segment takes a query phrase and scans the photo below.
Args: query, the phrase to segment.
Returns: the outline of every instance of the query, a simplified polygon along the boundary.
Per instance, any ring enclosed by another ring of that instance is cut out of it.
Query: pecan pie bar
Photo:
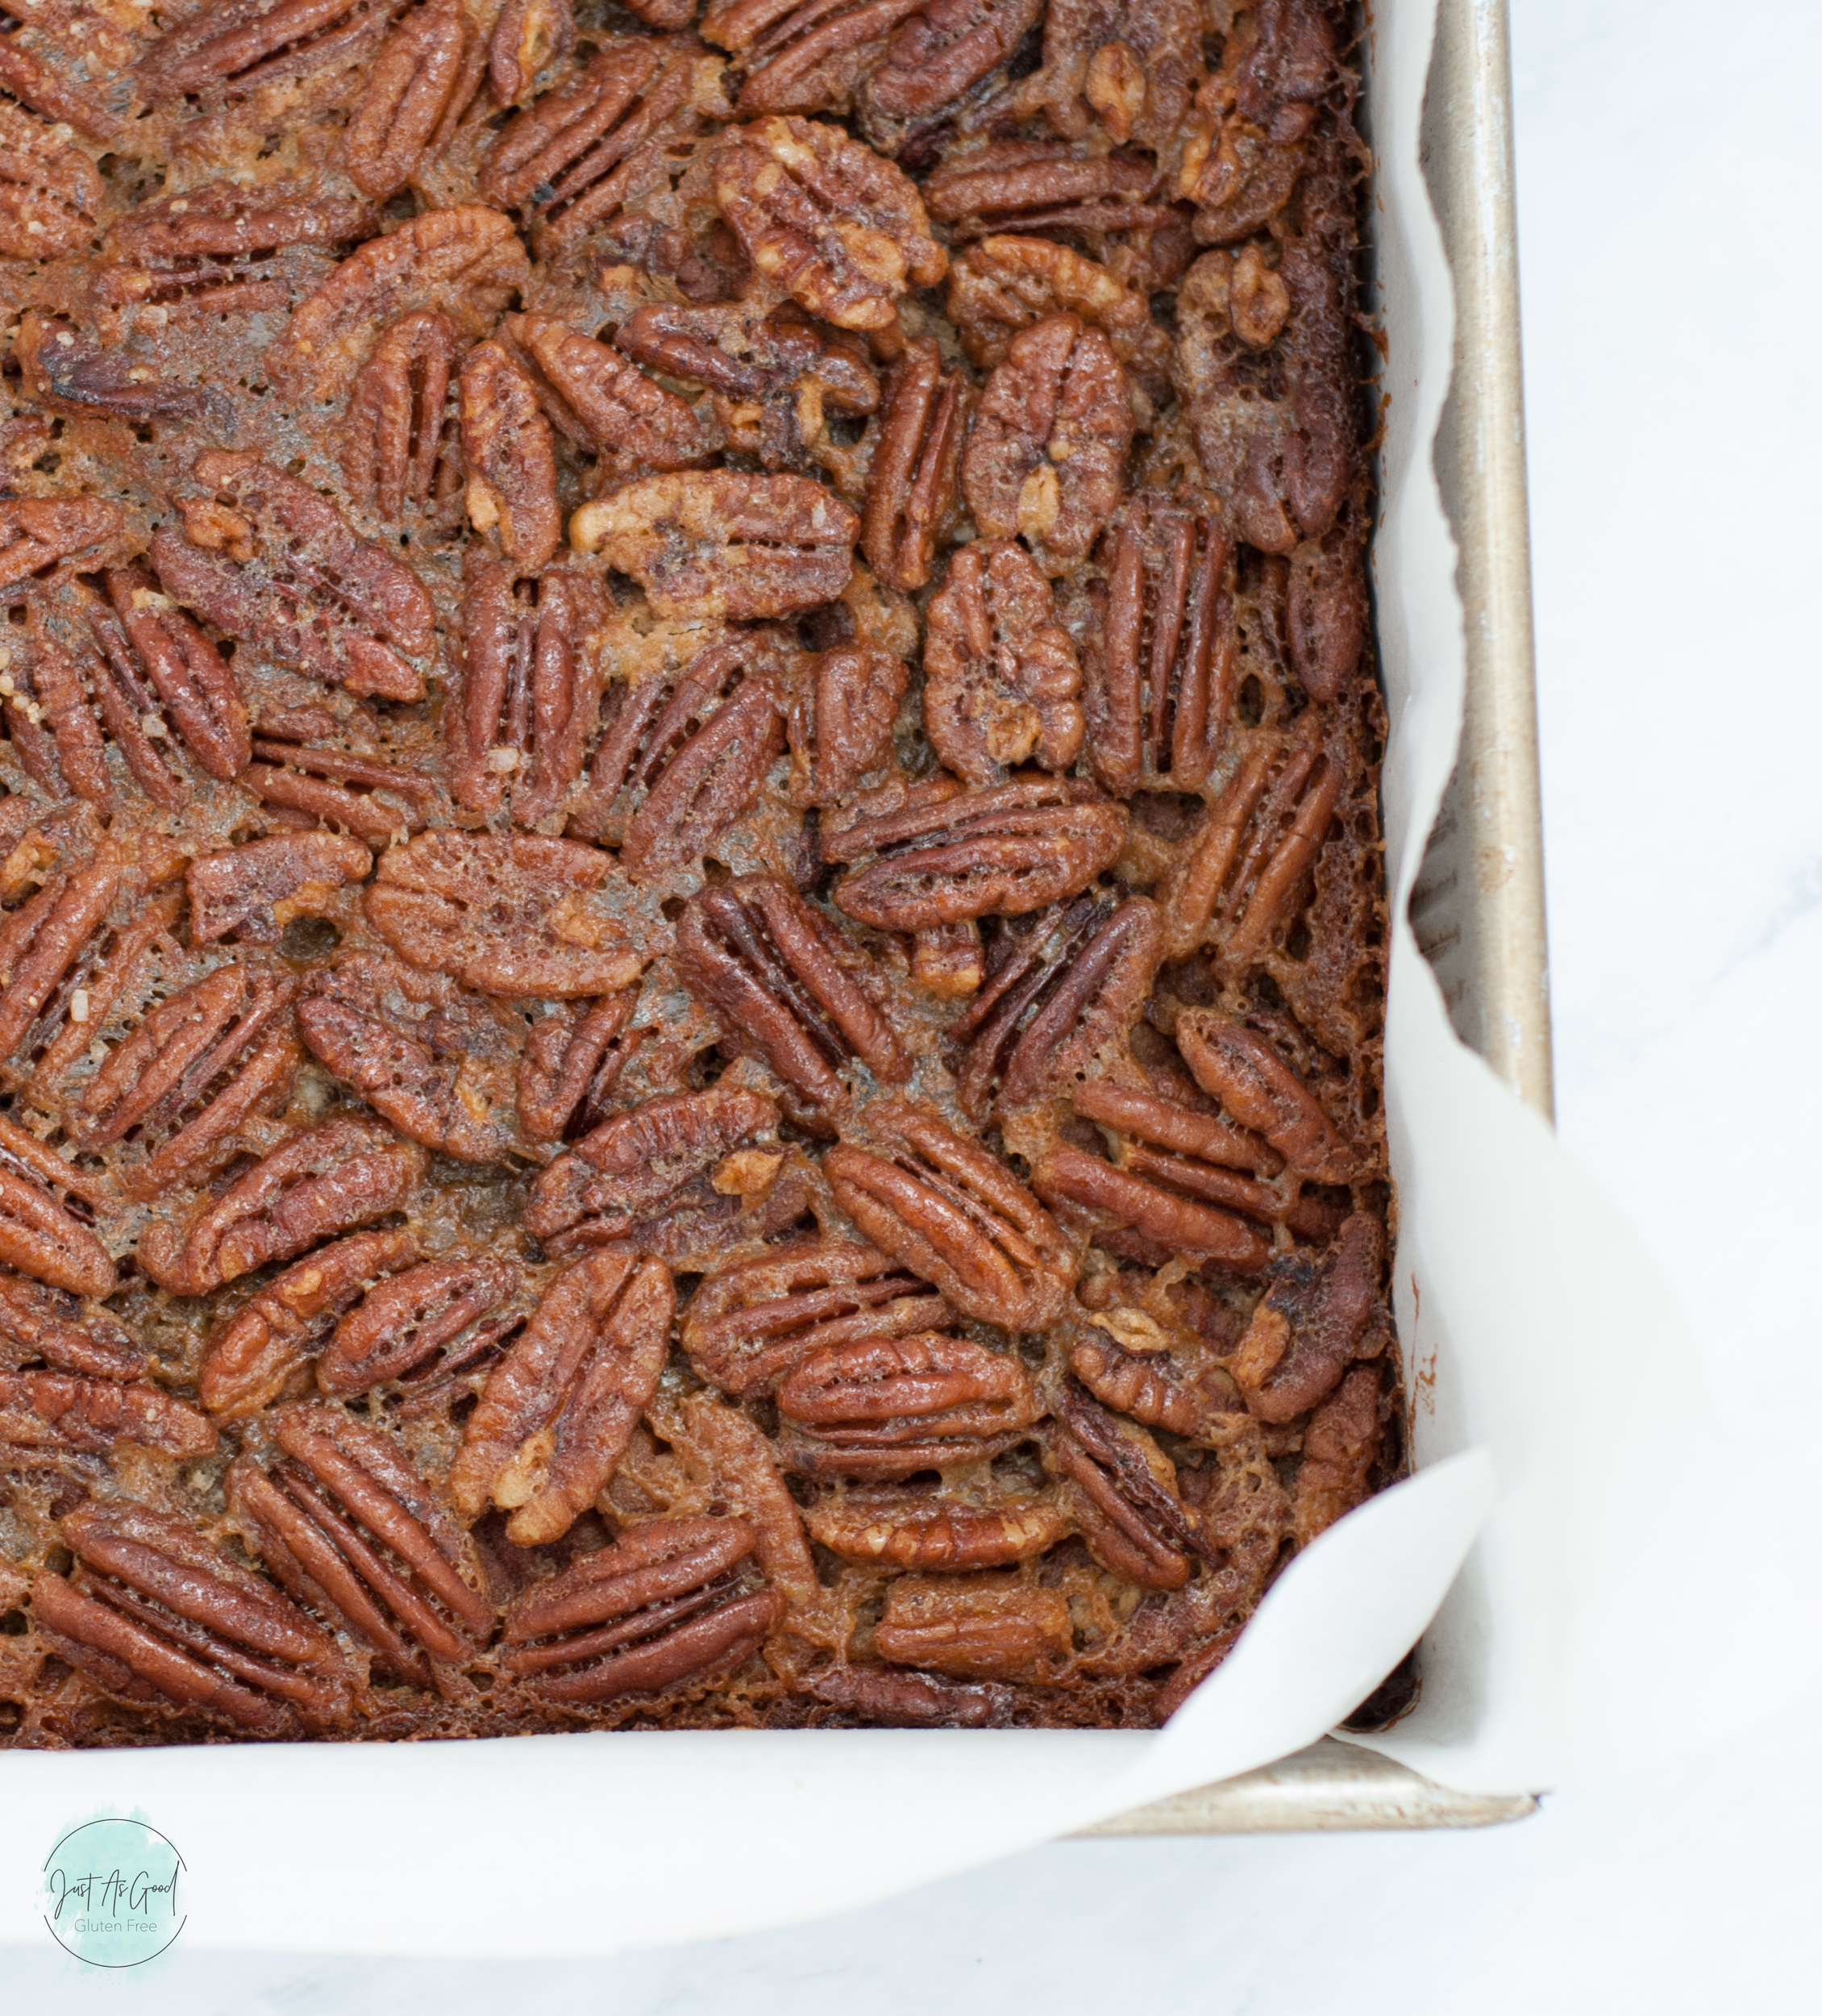
[[[1363,174],[1347,10],[1312,0],[175,0],[171,6],[13,0],[0,56],[0,1741],[25,1747],[489,1734],[584,1727],[1154,1726],[1223,1657],[1283,1563],[1402,1464],[1379,1072],[1385,941],[1375,777],[1384,735],[1364,594],[1371,416],[1356,284]]]

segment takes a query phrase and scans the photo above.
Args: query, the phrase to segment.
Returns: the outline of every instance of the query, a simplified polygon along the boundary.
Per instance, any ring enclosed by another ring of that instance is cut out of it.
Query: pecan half
[[[570,520],[570,540],[579,552],[600,554],[607,565],[630,576],[644,589],[657,615],[693,622],[740,621],[787,615],[837,600],[848,583],[859,521],[853,510],[806,477],[721,470],[679,472],[650,477],[582,506]]]
[[[114,540],[123,529],[120,508],[101,498],[27,498],[0,501],[0,588],[10,586],[94,547]]]
[[[708,119],[729,111],[718,89],[718,64],[705,65],[703,50],[688,38],[609,37],[580,72],[548,92],[505,127],[487,156],[480,192],[489,202],[526,214],[539,259],[558,259],[591,231],[609,224],[626,206],[668,183],[672,149],[703,133]]]
[[[1239,650],[1233,599],[1233,545],[1216,517],[1136,497],[1122,524],[1109,533],[1102,555],[1107,578],[1092,585],[1083,650],[1091,763],[1109,790],[1131,790],[1151,777],[1196,791],[1207,782],[1232,727]]]
[[[472,38],[460,0],[426,0],[395,27],[367,75],[364,90],[344,133],[343,158],[352,181],[369,198],[381,202],[407,185],[435,137],[451,128],[480,82],[478,67],[464,63]]]
[[[1220,1102],[1236,1122],[1260,1135],[1296,1173],[1326,1182],[1344,1182],[1356,1173],[1358,1160],[1318,1103],[1265,1036],[1208,1009],[1188,1009],[1179,1013],[1175,1032],[1179,1048],[1200,1089]]]
[[[812,1538],[843,1559],[863,1565],[903,1571],[971,1570],[1005,1566],[1043,1552],[1068,1535],[1071,1522],[1056,1507],[1034,1499],[980,1506],[934,1501],[928,1494],[911,1493],[854,1497],[809,1509],[805,1518]]]
[[[1085,1207],[1097,1232],[1101,1219],[1133,1228],[1163,1250],[1213,1260],[1241,1272],[1257,1272],[1267,1264],[1271,1249],[1267,1239],[1247,1220],[1200,1200],[1212,1191],[1225,1203],[1233,1202],[1236,1189],[1246,1197],[1248,1207],[1265,1217],[1275,1197],[1221,1168],[1176,1157],[1128,1152],[1120,1165],[1061,1140],[1045,1152],[1032,1171],[1033,1189],[1051,1206]],[[1146,1168],[1144,1176],[1129,1165],[1135,1161]]]
[[[1273,1262],[1274,1282],[1228,1366],[1254,1415],[1271,1424],[1288,1422],[1317,1404],[1335,1389],[1351,1359],[1374,1355],[1383,1345],[1386,1324],[1380,1292],[1384,1234],[1377,1219],[1358,1212],[1346,1219],[1333,1246],[1317,1261],[1299,1253]]]
[[[851,793],[864,774],[888,755],[896,713],[909,684],[909,666],[893,652],[859,647],[845,647],[812,654],[800,660],[793,685],[786,731],[793,761],[788,799],[796,806],[832,806]]]
[[[372,870],[372,859],[365,844],[348,836],[325,832],[302,832],[272,836],[196,859],[189,869],[193,935],[198,943],[211,943],[232,932],[252,943],[275,943],[293,917],[322,914],[343,885],[364,881]]]
[[[1224,964],[1236,968],[1262,951],[1289,916],[1329,831],[1345,784],[1344,768],[1307,741],[1260,743],[1250,751],[1169,883],[1164,898],[1171,956],[1179,957],[1212,937]]]
[[[510,1256],[458,1251],[393,1273],[389,1279],[368,1285],[358,1304],[341,1318],[317,1363],[317,1383],[324,1393],[335,1398],[352,1397],[389,1381],[448,1376],[470,1370],[522,1318],[515,1312],[495,1318],[492,1313],[515,1297],[524,1276],[520,1264]]]
[[[704,39],[737,53],[747,69],[735,108],[743,115],[850,110],[857,88],[881,60],[892,31],[924,0],[712,0],[701,24]]]
[[[529,279],[530,263],[509,219],[493,209],[460,204],[413,218],[385,236],[370,240],[342,264],[296,310],[273,350],[272,368],[282,384],[299,384],[320,399],[333,397],[348,383],[369,356],[381,329],[402,315],[424,310],[447,314],[465,337],[479,338],[488,332],[514,292]]]
[[[677,928],[677,961],[686,983],[714,1005],[738,1039],[755,1043],[784,1080],[817,1104],[835,1104],[847,1095],[838,1071],[856,1058],[883,1083],[900,1084],[910,1076],[911,1063],[866,983],[871,962],[842,940],[817,911],[780,877],[751,877],[705,889],[691,900]]]
[[[92,1378],[50,1371],[0,1372],[0,1445],[105,1452],[118,1443],[135,1444],[183,1460],[210,1454],[217,1440],[214,1427],[199,1410],[150,1382]]]
[[[926,733],[943,762],[967,783],[984,786],[1005,781],[1008,769],[1032,761],[1052,772],[1067,771],[1081,748],[1084,721],[1077,698],[1081,677],[1075,646],[1057,619],[1050,584],[1023,548],[1011,539],[989,538],[964,546],[951,557],[942,587],[928,608],[925,658]]]
[[[355,377],[344,431],[342,467],[351,498],[392,522],[401,519],[408,500],[422,509],[431,498],[443,445],[447,394],[461,334],[453,318],[439,312],[420,310],[402,314],[389,324]]]
[[[875,1631],[875,1643],[881,1657],[896,1664],[929,1668],[956,1678],[1043,1684],[1062,1681],[1070,1665],[1074,1636],[1068,1603],[1060,1593],[1025,1581],[973,1576],[906,1576],[895,1580],[888,1589],[884,1613]]]
[[[640,1695],[660,1695],[736,1668],[756,1650],[784,1609],[777,1592],[759,1586],[748,1565],[755,1543],[752,1527],[743,1519],[659,1519],[639,1527],[612,1546],[588,1554],[555,1578],[526,1591],[506,1612],[501,1660],[535,1695],[554,1702],[582,1705]]]
[[[836,906],[855,920],[884,929],[916,931],[991,914],[1022,915],[1079,892],[1116,859],[1127,830],[1128,812],[1082,781],[1059,780],[1044,783],[1009,783],[973,793],[919,789],[902,810],[851,819],[832,831],[826,823],[819,842],[824,859],[844,863],[876,859],[846,876],[834,893]]]
[[[879,146],[904,136],[908,123],[923,129],[1010,58],[1043,12],[1043,0],[926,0],[894,30],[878,63],[860,90],[860,113],[867,137]]]
[[[467,1002],[449,999],[450,991],[384,957],[358,953],[310,979],[297,1004],[297,1022],[306,1046],[339,1079],[355,1088],[399,1133],[459,1160],[488,1164],[502,1159],[511,1143],[510,1077],[497,1032],[487,1028],[487,1011],[464,1014]]]
[[[0,1275],[0,1364],[12,1371],[40,1359],[52,1370],[95,1379],[126,1381],[139,1379],[147,1370],[148,1356],[127,1331],[98,1310],[85,1310],[77,1297],[22,1277]]]
[[[605,1117],[608,1102],[621,1070],[648,1029],[629,1031],[627,1027],[637,1003],[637,991],[630,988],[590,1001],[551,1009],[532,1027],[518,1070],[516,1091],[519,1127],[523,1138],[535,1143],[559,1143],[589,1131]]]
[[[960,372],[944,373],[939,349],[933,340],[911,344],[888,374],[880,414],[872,428],[871,460],[859,539],[872,572],[889,587],[909,593],[929,581],[936,544],[946,535],[956,514],[956,489],[969,403],[967,389]]]
[[[1109,791],[1126,794],[1153,780],[1164,788],[1196,791],[1207,783],[1231,730],[1238,679],[1238,652],[1233,547],[1215,518],[1154,499],[1135,498],[1103,544],[1104,579],[1091,585],[1082,651],[1089,760],[1096,779]]]
[[[953,1131],[929,1109],[896,1099],[875,1102],[867,1110],[868,1132],[879,1152],[842,1142],[829,1151],[823,1164],[838,1201],[871,1243],[933,1284],[962,1315],[1014,1331],[1036,1331],[1055,1319],[1074,1276],[1069,1247],[1055,1222],[996,1157]]]
[[[17,669],[0,675],[0,705],[3,705],[6,730],[20,764],[37,784],[55,797],[84,798],[106,818],[117,810],[113,778],[107,766],[103,728],[108,729],[132,775],[153,802],[166,811],[181,810],[189,800],[189,785],[158,753],[145,730],[146,720],[164,737],[168,733],[152,699],[132,677],[131,660],[120,675],[83,639],[68,651],[52,632],[40,607],[27,610],[27,651],[23,663],[6,648],[4,657]],[[76,597],[92,601],[85,588],[72,584]]]
[[[155,1700],[217,1717],[252,1734],[280,1737],[343,1727],[350,1720],[352,1674],[334,1642],[263,1577],[214,1547],[185,1522],[138,1505],[89,1502],[64,1514],[60,1533],[79,1564],[69,1579],[46,1573],[34,1585],[31,1607],[35,1624],[115,1697],[136,1702]]]
[[[226,1481],[230,1503],[256,1539],[268,1568],[297,1600],[369,1647],[377,1661],[403,1681],[426,1689],[435,1685],[437,1663],[457,1664],[472,1656],[492,1629],[495,1610],[484,1594],[474,1547],[392,1437],[333,1406],[310,1405],[281,1410],[272,1420],[276,1460],[269,1472],[244,1456],[231,1468]]]
[[[1166,204],[1146,200],[1157,191],[1160,171],[1150,156],[1131,149],[1105,152],[1065,141],[1004,140],[957,151],[922,184],[930,216],[954,226],[958,240],[1018,231],[1093,231],[1156,228],[1177,216]]]
[[[372,846],[388,843],[422,829],[438,795],[436,785],[421,772],[342,751],[303,745],[305,735],[335,730],[335,719],[306,710],[260,721],[261,738],[252,744],[255,760],[237,781],[264,802],[289,815],[287,823],[339,827]]]
[[[621,868],[642,881],[672,875],[705,853],[751,806],[784,739],[780,710],[787,640],[776,631],[756,630],[730,633],[701,652],[675,677],[652,673],[633,685],[615,680],[607,688],[602,706],[604,727],[589,773],[588,793],[569,821],[574,833],[619,844]]]
[[[558,318],[530,314],[508,316],[504,325],[507,336],[536,369],[533,381],[543,408],[553,425],[569,439],[595,452],[608,487],[647,473],[676,471],[704,461],[718,445],[713,431],[688,400],[659,383],[634,364],[630,326],[651,310],[642,308],[619,332],[620,347],[588,338]],[[657,368],[670,371],[668,359]]]
[[[791,1468],[804,1474],[899,1481],[920,1471],[980,1461],[1003,1452],[1020,1439],[1042,1411],[1029,1375],[1016,1356],[992,1352],[965,1339],[923,1332],[899,1338],[875,1336],[819,1348],[797,1364],[778,1385],[781,1456]]]
[[[556,549],[562,531],[552,437],[531,382],[500,344],[488,340],[470,350],[461,370],[460,409],[463,456],[468,473],[467,510],[474,529],[494,534],[502,552],[521,573],[536,572]]]
[[[460,707],[447,708],[445,732],[451,745],[451,787],[460,804],[489,814],[501,808],[510,785],[512,818],[520,826],[535,826],[560,811],[579,781],[600,709],[600,656],[590,648],[590,633],[599,614],[599,598],[592,584],[564,569],[550,569],[536,583],[520,582],[501,564],[471,551],[465,565],[464,616],[466,658]]]
[[[423,1177],[424,1152],[372,1123],[335,1121],[301,1132],[232,1183],[184,1229],[163,1220],[144,1234],[138,1251],[142,1266],[155,1280],[181,1294],[202,1294],[258,1268],[294,1257],[317,1243],[402,1207]]]
[[[229,180],[142,205],[114,223],[108,235],[114,249],[144,269],[175,268],[203,257],[232,259],[294,245],[327,246],[363,235],[372,227],[372,214],[360,201],[324,197],[307,181],[250,188]]]
[[[687,1185],[778,1123],[776,1103],[757,1093],[718,1086],[704,1091],[663,1094],[605,1120],[537,1177],[523,1221],[534,1236],[547,1243],[560,1236],[593,1245],[626,1237]]]
[[[95,689],[104,720],[127,752],[120,715],[145,698],[148,683],[198,767],[210,777],[226,781],[244,772],[252,753],[246,703],[238,682],[218,649],[193,619],[156,591],[151,574],[140,565],[109,569],[105,577],[114,621],[94,603],[89,604],[88,627],[107,662],[114,699],[98,683]],[[141,723],[155,710],[148,702],[140,709]],[[136,776],[143,770],[128,757]]]
[[[320,255],[334,246],[367,235],[375,226],[372,212],[360,200],[324,195],[314,181],[302,179],[252,188],[227,180],[141,206],[116,222],[108,235],[112,258],[98,269],[93,296],[102,307],[158,309],[198,317],[263,312],[289,306],[297,276],[320,272]],[[290,258],[273,258],[292,248]]]
[[[1190,1579],[1193,1556],[1217,1561],[1220,1555],[1177,1490],[1175,1468],[1144,1429],[1106,1410],[1073,1381],[1065,1381],[1056,1402],[1055,1422],[1046,1443],[1046,1459],[1065,1481],[1066,1497],[1090,1553],[1108,1571],[1146,1589],[1179,1589]]]
[[[756,268],[812,313],[842,328],[878,331],[894,324],[896,300],[909,289],[934,285],[946,272],[947,255],[930,235],[927,215],[915,187],[899,169],[835,127],[795,117],[771,117],[730,131],[710,161],[716,201]]]
[[[1163,389],[1171,356],[1169,337],[1152,319],[1148,300],[1105,266],[1046,237],[998,235],[969,246],[951,265],[947,307],[971,360],[988,369],[1000,364],[1014,335],[1051,314],[1068,313],[1103,332],[1117,356],[1136,375]]]
[[[703,20],[704,37],[740,54],[748,69],[737,107],[744,115],[859,109],[867,138],[888,149],[911,119],[926,119],[963,95],[1005,60],[1039,16],[1042,0],[849,0],[848,4],[787,0],[713,0]]]
[[[283,0],[262,14],[250,10],[206,10],[184,21],[155,41],[136,66],[139,88],[149,102],[159,106],[187,95],[251,90],[268,79],[295,75],[347,50],[348,17],[356,12],[356,0]],[[364,40],[372,31],[371,20],[356,20],[353,40]]]
[[[1277,1198],[1265,1185],[1216,1172],[1243,1170],[1271,1177],[1283,1170],[1283,1160],[1277,1151],[1258,1135],[1198,1109],[1172,1093],[1124,1083],[1111,1075],[1087,1080],[1070,1089],[1076,1111],[1101,1126],[1207,1166],[1194,1168],[1146,1152],[1121,1155],[1123,1165],[1170,1182],[1199,1196],[1265,1218],[1277,1215]]]
[[[1380,1381],[1376,1368],[1358,1368],[1347,1373],[1337,1389],[1316,1410],[1304,1434],[1304,1454],[1293,1489],[1292,1510],[1295,1537],[1300,1548],[1368,1497],[1370,1474],[1379,1453],[1383,1430]]]
[[[343,1313],[356,1303],[376,1277],[410,1265],[418,1257],[418,1243],[412,1232],[401,1229],[358,1234],[334,1242],[282,1272],[210,1335],[197,1385],[204,1405],[216,1416],[238,1419],[254,1414],[277,1396],[291,1373],[318,1349]]]
[[[506,1535],[519,1546],[539,1545],[560,1538],[609,1481],[655,1389],[666,1360],[676,1298],[670,1270],[660,1260],[639,1257],[623,1248],[592,1255],[558,1276],[483,1390],[448,1474],[448,1486],[458,1509],[472,1521],[490,1502],[510,1514]]]
[[[68,256],[85,248],[94,236],[105,199],[105,185],[90,160],[49,128],[13,104],[0,105],[0,253],[10,259],[33,261]]]
[[[568,998],[609,993],[637,979],[645,964],[618,915],[613,857],[579,842],[529,835],[504,838],[445,829],[423,833],[382,856],[376,879],[363,898],[368,919],[386,941],[413,965],[439,970],[483,992],[514,997]]]
[[[135,781],[161,810],[179,810],[189,799],[188,780],[160,753],[147,727],[166,742],[170,735],[157,701],[137,677],[138,669],[117,627],[89,590],[72,583],[73,598],[97,611],[119,651],[104,658],[77,625],[48,618],[40,604],[27,607],[23,662],[6,653],[15,669],[0,678],[7,730],[20,762],[36,782],[55,796],[81,798],[108,818],[117,810],[113,778],[106,759],[106,740],[113,740]]]
[[[154,535],[150,552],[161,583],[172,595],[199,610],[216,627],[269,652],[279,663],[328,684],[402,701],[423,697],[423,674],[410,660],[426,660],[435,648],[435,618],[431,599],[417,575],[383,546],[355,535],[335,506],[306,485],[270,467],[254,454],[210,451],[197,458],[195,476],[219,502],[187,509],[185,537],[167,529]]]
[[[1124,1039],[1144,1005],[1164,950],[1162,919],[1154,904],[1139,896],[1109,908],[1084,897],[1038,923],[1013,947],[951,1031],[952,1039],[967,1044],[967,1057],[958,1078],[958,1101],[970,1119],[983,1123],[996,1100],[1002,1109],[1025,1105],[1056,1089],[1071,1089],[1102,1052]]]
[[[1025,537],[1046,573],[1060,574],[1085,556],[1121,499],[1125,459],[1134,435],[1133,408],[1123,368],[1104,335],[1071,314],[1048,315],[1013,338],[985,388],[962,460],[961,485],[976,525],[989,538]]]
[[[753,1398],[768,1392],[779,1379],[823,1349],[865,1340],[888,1340],[948,1328],[954,1319],[948,1306],[933,1289],[871,1246],[842,1241],[809,1239],[793,1243],[713,1274],[701,1285],[686,1308],[680,1334],[684,1347],[699,1373],[739,1398]]]
[[[302,1060],[289,1010],[296,985],[236,962],[223,967],[151,1009],[132,1031],[109,1050],[75,1102],[69,1130],[85,1149],[108,1148],[131,1138],[145,1160],[123,1171],[123,1185],[135,1198],[156,1196],[181,1175],[226,1160],[238,1149],[239,1127],[256,1113],[281,1104]],[[100,1027],[94,990],[89,990],[89,1028]]]

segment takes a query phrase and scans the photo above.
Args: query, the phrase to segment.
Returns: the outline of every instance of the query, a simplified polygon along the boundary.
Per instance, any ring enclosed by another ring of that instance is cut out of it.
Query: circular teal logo
[[[73,1828],[57,1842],[43,1864],[43,1902],[46,1926],[63,1949],[89,1964],[114,1968],[135,1967],[158,1956],[176,1939],[186,1919],[179,1878],[185,1866],[173,1843],[141,1819],[115,1817],[93,1819]]]

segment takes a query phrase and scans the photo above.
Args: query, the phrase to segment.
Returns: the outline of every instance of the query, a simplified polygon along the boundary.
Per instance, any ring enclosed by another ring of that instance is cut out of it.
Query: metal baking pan
[[[1457,314],[1452,383],[1435,447],[1436,473],[1458,548],[1458,583],[1466,615],[1466,689],[1462,744],[1411,899],[1411,921],[1419,946],[1438,975],[1455,1031],[1517,1095],[1548,1120],[1554,1117],[1534,688],[1506,0],[1441,0],[1423,117],[1422,159],[1454,279]],[[1521,1818],[1536,1809],[1532,1797],[1484,1797],[1452,1792],[1361,1746],[1330,1737],[1274,1765],[1120,1815],[1085,1831],[1093,1836],[1281,1832],[1476,1826]]]

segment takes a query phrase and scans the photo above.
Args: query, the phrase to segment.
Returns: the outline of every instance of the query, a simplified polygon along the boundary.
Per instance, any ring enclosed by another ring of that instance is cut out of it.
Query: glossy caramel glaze
[[[920,0],[877,3],[258,0],[252,6],[27,10],[0,37],[0,1746],[459,1735],[582,1727],[1152,1726],[1227,1650],[1283,1562],[1403,1465],[1379,1081],[1385,933],[1376,789],[1383,733],[1364,593],[1371,424],[1356,287],[1362,173],[1346,16],[1319,0]]]

